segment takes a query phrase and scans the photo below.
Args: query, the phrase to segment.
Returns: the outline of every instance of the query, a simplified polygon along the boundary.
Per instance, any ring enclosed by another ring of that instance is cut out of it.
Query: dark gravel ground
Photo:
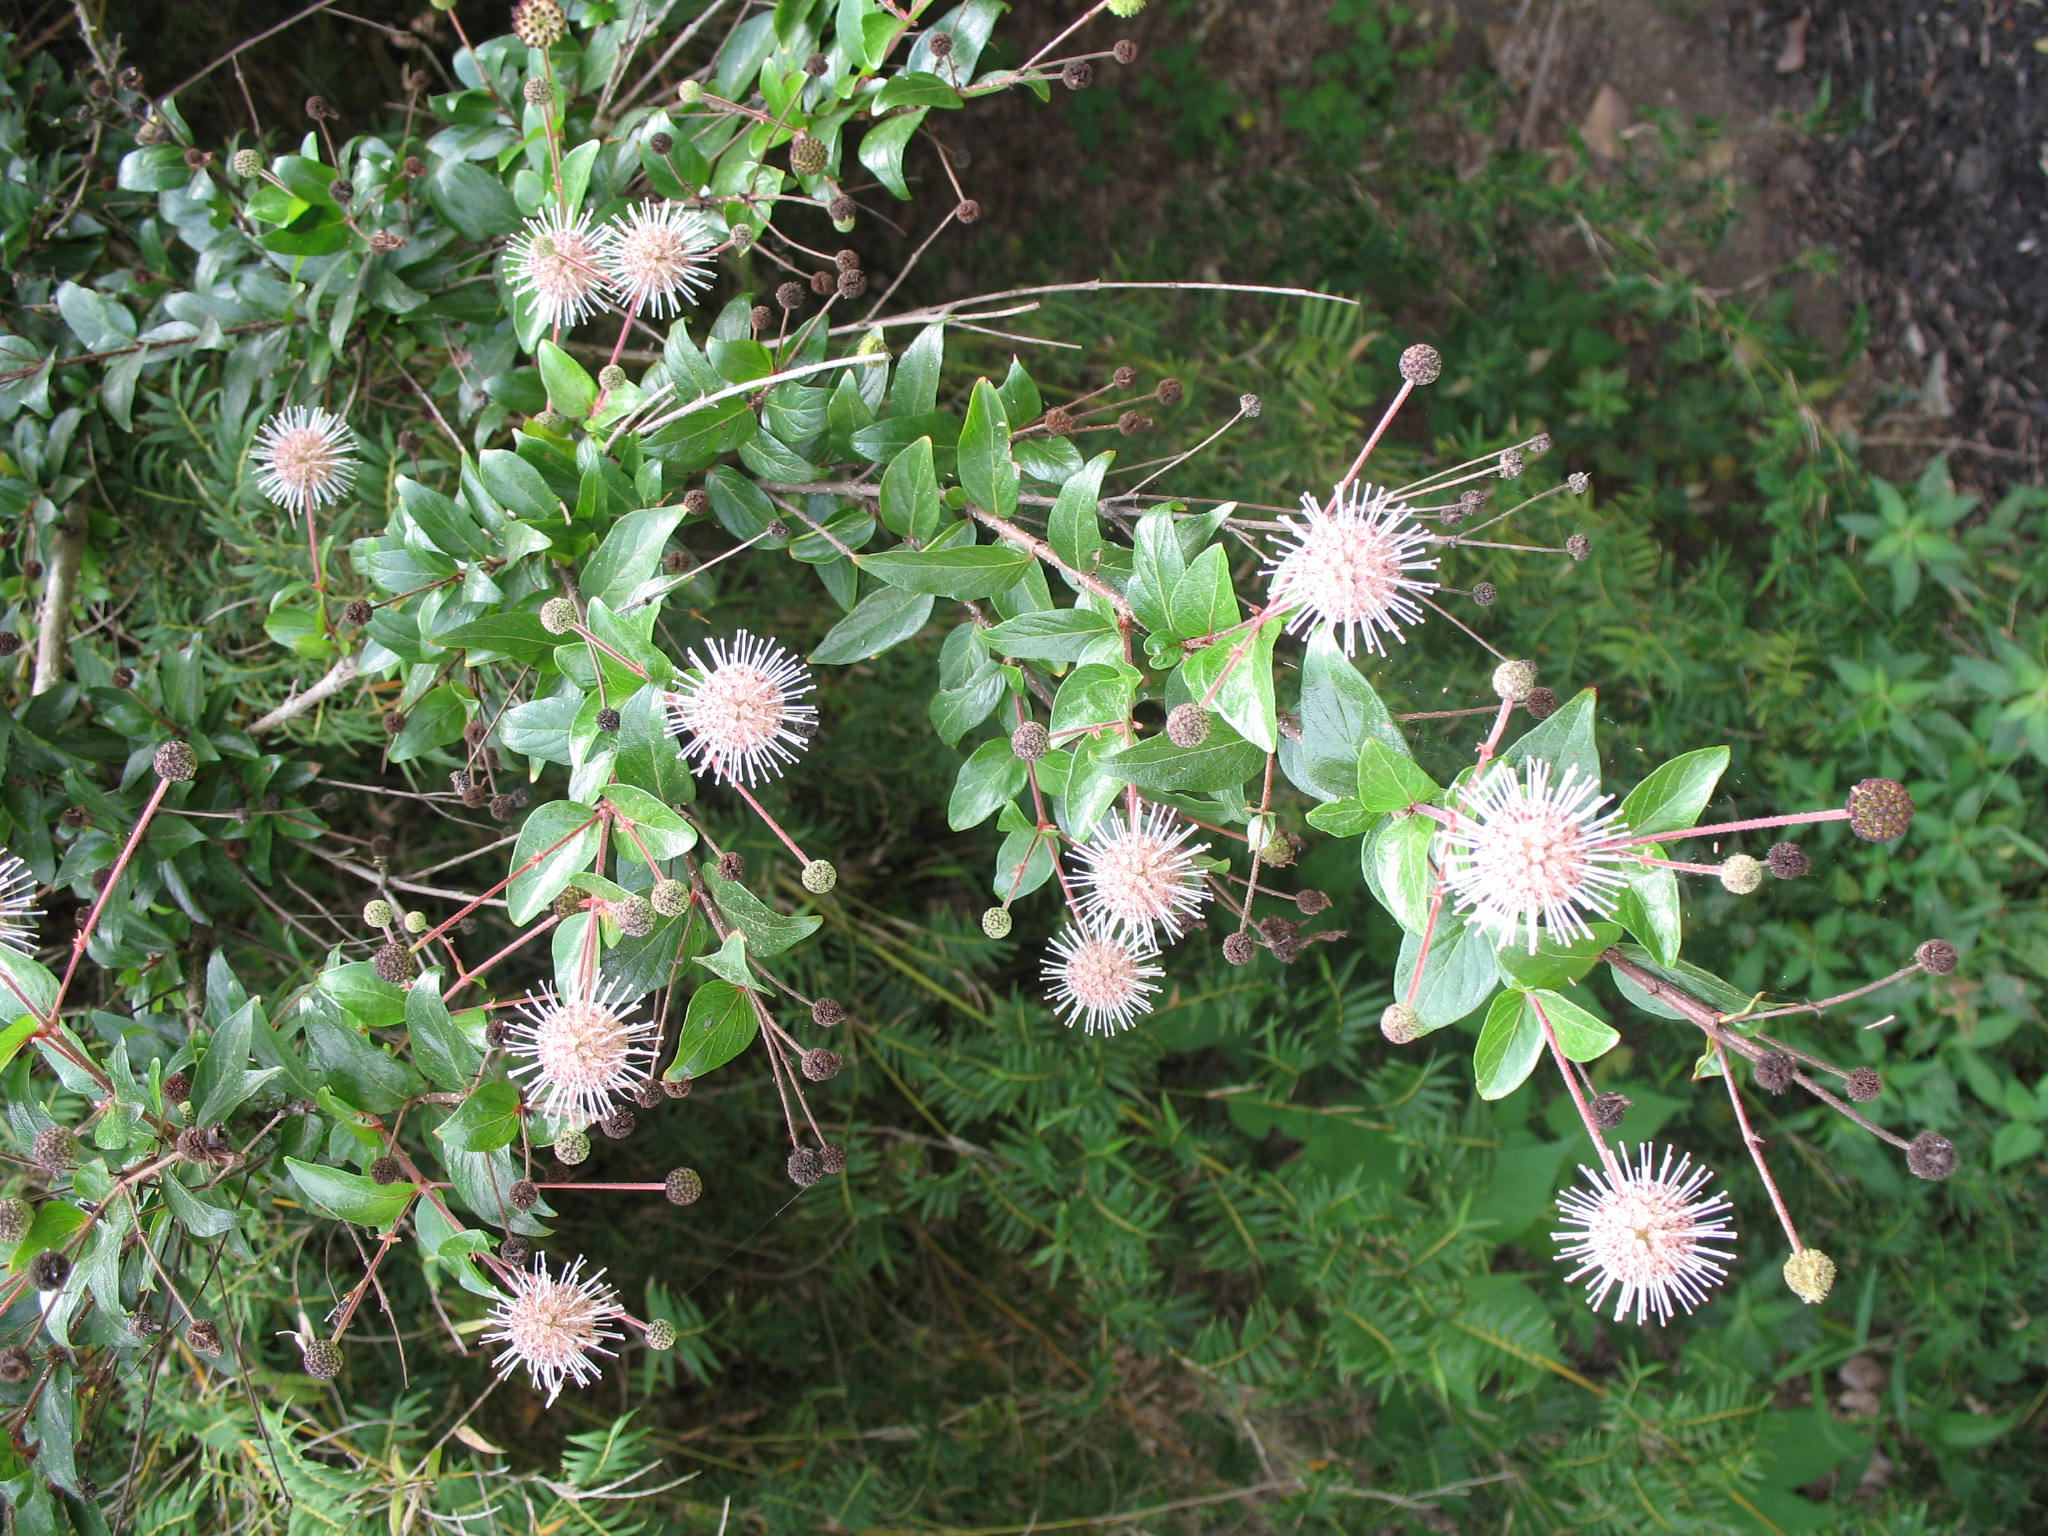
[[[1846,274],[1871,311],[1871,365],[1882,390],[1872,404],[1892,409],[1872,437],[1952,441],[1957,474],[1985,489],[2022,479],[2039,481],[2048,465],[2048,105],[2041,93],[2048,84],[2048,8],[2038,0],[1815,0],[1808,43],[1809,65],[1832,75],[1837,106],[1868,110],[1859,126],[1823,147],[1815,215],[1854,260]]]

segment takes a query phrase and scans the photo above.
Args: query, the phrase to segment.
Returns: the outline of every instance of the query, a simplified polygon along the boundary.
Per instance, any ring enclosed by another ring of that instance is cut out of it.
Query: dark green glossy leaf
[[[1533,1070],[1544,1049],[1544,1038],[1539,1024],[1523,993],[1503,990],[1488,1010],[1474,1052],[1475,1082],[1481,1099],[1499,1100],[1521,1086]]]
[[[292,1178],[308,1201],[321,1213],[335,1219],[383,1230],[397,1220],[417,1191],[416,1185],[404,1182],[381,1186],[366,1176],[331,1167],[307,1163],[288,1156],[283,1160]]]
[[[446,1144],[459,1150],[475,1153],[486,1153],[509,1144],[518,1137],[520,1122],[520,1095],[512,1084],[503,1080],[483,1083],[470,1094],[440,1126],[437,1133]]]
[[[987,511],[1006,518],[1015,512],[1019,491],[1019,475],[1010,455],[1010,424],[1000,395],[988,379],[977,380],[958,444],[959,480],[971,501]]]
[[[701,984],[691,998],[679,1037],[675,1059],[662,1076],[668,1081],[699,1077],[739,1056],[754,1040],[760,1028],[748,993],[716,978]]]

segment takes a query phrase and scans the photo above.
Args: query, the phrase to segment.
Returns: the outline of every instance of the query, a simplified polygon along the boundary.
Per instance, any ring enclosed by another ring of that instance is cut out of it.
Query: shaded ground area
[[[1495,148],[1520,147],[1553,157],[1559,175],[1583,153],[1605,175],[1641,173],[1675,153],[1680,176],[1732,184],[1737,215],[1714,243],[1675,252],[1677,264],[1711,291],[1740,298],[1792,287],[1799,324],[1822,351],[1836,355],[1869,324],[1838,425],[1861,423],[1877,469],[1898,476],[1939,450],[1952,453],[1958,476],[1984,490],[2042,476],[2048,440],[2048,269],[2041,264],[2048,213],[2048,112],[2038,98],[2048,11],[2030,0],[1764,0],[1423,0],[1399,29],[1384,33],[1372,7],[1301,0],[1246,6],[1216,0],[1157,0],[1141,16],[1087,33],[1094,47],[1126,35],[1141,47],[1132,67],[1098,62],[1095,87],[1045,109],[1022,97],[1000,98],[946,123],[965,179],[990,212],[939,285],[969,292],[1049,226],[1106,255],[1152,230],[1185,230],[1206,214],[1238,262],[1270,257],[1272,275],[1312,283],[1316,252],[1290,247],[1287,228],[1245,231],[1231,190],[1299,170],[1332,142],[1339,117],[1398,109],[1418,151],[1467,175]],[[1074,14],[1070,0],[1020,0],[1010,24],[1017,39],[1048,37]],[[1474,124],[1471,82],[1486,74],[1508,88],[1493,122]],[[1341,177],[1368,197],[1403,171],[1367,158]],[[1190,242],[1176,275],[1213,276],[1217,248]],[[1562,239],[1545,256],[1567,269],[1590,260],[1583,242]],[[1379,86],[1343,62],[1376,56],[1385,66]]]

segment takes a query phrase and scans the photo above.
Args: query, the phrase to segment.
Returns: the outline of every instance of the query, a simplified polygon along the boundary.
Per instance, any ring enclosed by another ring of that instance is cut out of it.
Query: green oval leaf
[[[748,993],[720,979],[705,982],[691,997],[679,1039],[676,1057],[664,1074],[665,1081],[699,1077],[741,1054],[757,1036],[759,1025]]]

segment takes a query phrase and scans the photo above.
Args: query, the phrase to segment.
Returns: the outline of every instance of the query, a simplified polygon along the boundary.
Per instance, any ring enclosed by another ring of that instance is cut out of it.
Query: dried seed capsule
[[[1582,533],[1575,533],[1566,538],[1565,549],[1570,558],[1575,561],[1582,561],[1590,555],[1590,539]]]
[[[1942,1180],[1950,1176],[1958,1163],[1954,1146],[1945,1138],[1931,1131],[1924,1131],[1916,1137],[1907,1150],[1907,1166],[1916,1176],[1930,1180]]]
[[[817,1153],[811,1149],[800,1147],[791,1152],[786,1163],[786,1172],[791,1181],[800,1188],[807,1188],[818,1182],[823,1175],[822,1162]]]
[[[222,1353],[222,1340],[217,1325],[207,1320],[195,1320],[188,1324],[185,1332],[186,1342],[195,1352],[205,1356],[216,1357]]]
[[[30,1280],[37,1290],[47,1292],[61,1290],[70,1277],[73,1269],[72,1261],[62,1252],[52,1249],[45,1249],[34,1256],[28,1267]]]
[[[1811,867],[1810,857],[1796,844],[1782,840],[1771,847],[1765,862],[1771,874],[1778,879],[1795,879],[1807,874]]]
[[[1948,975],[1956,969],[1958,962],[1958,951],[1954,945],[1944,940],[1934,939],[1923,942],[1915,951],[1915,962],[1927,973],[1937,975]]]
[[[1298,893],[1295,899],[1299,910],[1306,916],[1315,916],[1331,907],[1333,901],[1326,893],[1315,889],[1304,889]]]
[[[1222,953],[1227,962],[1235,966],[1240,966],[1248,963],[1253,959],[1255,951],[1254,941],[1244,932],[1235,932],[1225,938],[1222,945]]]
[[[804,1052],[801,1061],[801,1069],[805,1078],[813,1082],[825,1082],[837,1075],[843,1064],[843,1059],[837,1052],[821,1049],[812,1049]]]
[[[1865,1067],[1853,1070],[1848,1075],[1845,1086],[1847,1097],[1856,1102],[1869,1102],[1882,1095],[1883,1086],[1881,1074],[1872,1068]]]
[[[817,999],[812,1005],[813,1023],[821,1027],[832,1027],[844,1021],[848,1015],[845,1009],[837,1000],[827,997]]]
[[[1209,737],[1211,729],[1211,715],[1199,703],[1184,702],[1169,712],[1166,724],[1166,735],[1174,745],[1187,749],[1198,746]]]
[[[410,949],[403,942],[391,941],[379,947],[373,958],[373,969],[380,978],[395,986],[407,986],[418,974],[417,962]]]
[[[404,1176],[402,1166],[395,1157],[383,1156],[374,1160],[370,1166],[369,1175],[373,1182],[382,1186],[392,1185],[400,1181]]]
[[[792,171],[799,176],[812,176],[822,173],[826,168],[829,156],[826,144],[807,133],[799,133],[791,143],[789,160]]]
[[[25,1346],[11,1345],[0,1350],[0,1383],[17,1384],[26,1380],[33,1370],[33,1358]]]
[[[515,1265],[521,1265],[530,1257],[532,1250],[530,1241],[526,1237],[514,1234],[506,1236],[499,1244],[498,1254],[505,1262]]]
[[[514,1209],[522,1213],[530,1211],[539,1203],[540,1192],[536,1184],[531,1180],[521,1179],[514,1182],[508,1192],[508,1200]]]
[[[1795,1059],[1785,1052],[1772,1050],[1763,1053],[1752,1063],[1752,1076],[1757,1086],[1772,1094],[1782,1093],[1793,1081],[1798,1068]]]
[[[1521,705],[1531,717],[1539,720],[1544,719],[1555,713],[1559,702],[1557,694],[1551,688],[1539,686],[1533,689]]]
[[[846,1153],[843,1147],[828,1144],[821,1148],[819,1155],[823,1172],[828,1175],[836,1175],[844,1171],[846,1164]]]
[[[1128,66],[1135,61],[1139,52],[1138,45],[1130,39],[1119,39],[1113,46],[1113,56],[1119,64]]]
[[[743,855],[735,850],[727,850],[719,855],[716,864],[716,872],[720,878],[729,881],[738,881],[744,879],[746,871],[746,863]]]
[[[1498,599],[1498,588],[1493,582],[1483,580],[1475,583],[1470,595],[1476,606],[1485,607],[1493,605]]]
[[[1632,1100],[1619,1092],[1606,1092],[1595,1097],[1590,1106],[1594,1122],[1601,1130],[1614,1130],[1622,1125],[1627,1111],[1632,1105]]]
[[[645,898],[635,895],[620,899],[611,904],[611,912],[623,936],[631,938],[644,937],[652,933],[656,923],[656,913],[652,903]]]
[[[629,1111],[619,1109],[599,1122],[599,1128],[608,1139],[623,1140],[630,1136],[636,1128],[637,1122],[636,1117]]]
[[[596,728],[601,733],[609,734],[616,733],[622,726],[621,712],[614,708],[607,707],[600,709],[595,719]]]

